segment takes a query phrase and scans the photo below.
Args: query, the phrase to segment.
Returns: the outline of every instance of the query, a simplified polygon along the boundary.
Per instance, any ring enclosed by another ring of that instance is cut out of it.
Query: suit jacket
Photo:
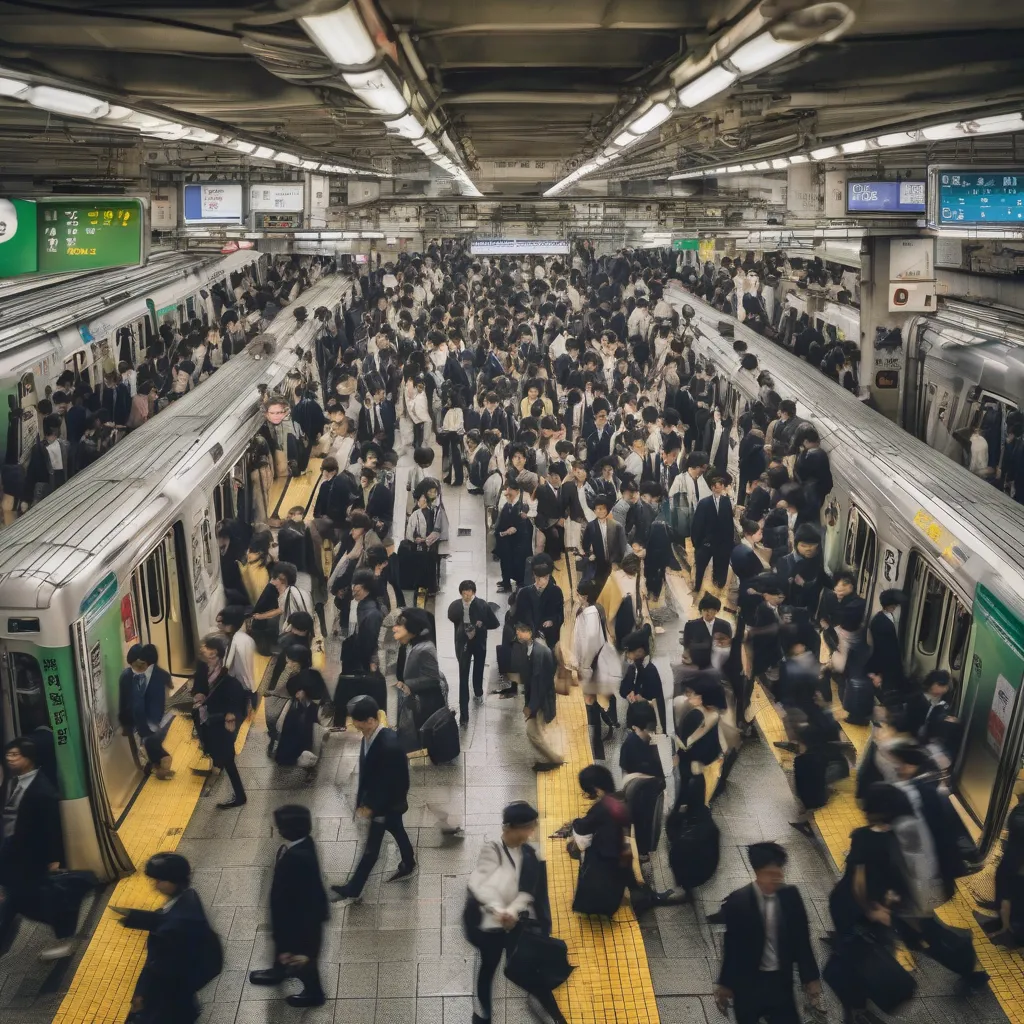
[[[631,693],[635,693],[647,700],[653,700],[658,696],[663,694],[663,687],[659,671],[653,661],[648,659],[645,663],[639,665],[635,662],[629,663],[624,673],[620,687],[620,696],[626,698]]]
[[[317,493],[313,514],[315,518],[328,518],[338,526],[346,521],[348,509],[354,498],[344,472],[339,472],[333,478],[323,481]]]
[[[383,613],[376,597],[370,596],[358,601],[356,612],[357,619],[355,633],[342,643],[342,656],[343,669],[346,674],[361,674],[369,671],[371,659],[377,654],[380,631],[383,621]]]
[[[535,637],[532,651],[529,657],[529,675],[525,681],[526,699],[527,706],[535,716],[540,711],[549,723],[556,717],[555,660],[551,650],[542,639]]]
[[[562,506],[562,490],[555,491],[550,483],[544,482],[538,488],[536,493],[537,507],[536,526],[540,529],[547,529],[564,516],[564,510]]]
[[[500,625],[494,611],[487,602],[477,596],[470,603],[469,613],[470,621],[474,626],[478,622],[482,623],[482,627],[476,630],[475,635],[471,641],[462,630],[462,636],[465,641],[465,649],[482,652],[486,649],[487,639],[487,631],[497,629]],[[448,609],[448,617],[454,627],[456,651],[460,649],[460,631],[464,625],[464,608],[461,597],[451,603]]]
[[[683,647],[688,649],[696,646],[708,647],[712,645],[712,637],[702,616],[687,620],[684,625],[682,639]],[[712,628],[727,624],[727,620],[716,617],[712,623]]]
[[[481,415],[480,429],[482,433],[487,430],[493,429],[499,431],[503,437],[508,438],[509,434],[508,427],[508,419],[504,410],[499,405],[492,413],[486,409]]]
[[[400,743],[397,735],[391,728],[381,728],[367,753],[364,753],[364,741],[360,745],[357,805],[368,807],[375,817],[387,814],[404,814],[408,809],[407,797],[410,785],[408,758]]]
[[[691,523],[691,539],[695,549],[704,546],[709,546],[714,549],[732,549],[734,537],[732,502],[728,496],[722,495],[719,499],[718,509],[716,514],[714,497],[707,497],[698,502]]]
[[[22,797],[17,810],[13,834],[4,844],[4,856],[0,866],[0,884],[15,893],[22,888],[33,888],[47,877],[49,863],[62,863],[64,857],[58,793],[41,769],[29,784]],[[11,790],[9,781],[3,788],[3,804],[7,802]]]
[[[164,715],[166,694],[170,691],[170,674],[158,666],[154,666],[144,695],[145,715],[143,721],[136,721],[133,712],[134,670],[127,666],[119,677],[119,723],[126,729],[135,728],[143,738],[150,734],[150,724],[159,723]]]
[[[360,442],[375,440],[382,432],[384,442],[387,448],[393,448],[396,426],[396,416],[393,404],[389,400],[385,400],[379,407],[381,430],[375,433],[372,415],[372,402],[368,401],[361,409],[359,413],[357,428],[357,437]]]
[[[598,432],[596,428],[586,437],[588,460],[592,466],[600,459],[608,457],[611,453],[611,440],[614,430],[610,423],[606,423],[602,432]]]
[[[516,596],[515,615],[516,621],[528,624],[533,627],[535,635],[543,635],[551,649],[557,643],[564,618],[564,596],[558,585],[552,579],[543,591],[532,585],[520,588]],[[550,621],[554,624],[548,628],[542,627],[545,621]]]
[[[865,672],[881,674],[883,681],[883,689],[887,691],[900,690],[904,688],[906,681],[902,661],[901,646],[896,626],[884,612],[880,611],[870,619],[869,629],[872,650],[865,666]]]
[[[609,516],[606,520],[608,545],[606,551],[603,542],[599,521],[596,519],[588,523],[583,533],[582,544],[584,556],[588,557],[593,554],[598,565],[619,564],[626,553],[626,538],[624,528]]]
[[[721,912],[726,924],[721,965],[717,983],[732,990],[739,1002],[757,977],[765,945],[765,923],[752,883],[732,892],[725,900]],[[818,980],[820,975],[810,941],[807,914],[798,889],[792,886],[784,886],[776,893],[778,916],[778,938],[777,949],[780,972],[790,978],[795,964],[803,984]]]
[[[802,451],[796,460],[795,471],[798,480],[804,484],[804,490],[808,504],[818,509],[823,505],[825,498],[833,488],[833,482],[828,454],[821,448]]]
[[[583,503],[585,499],[574,479],[563,483],[560,493],[562,503],[563,517],[577,522],[586,518]]]
[[[315,844],[310,836],[290,847],[283,847],[275,864],[270,894],[271,930],[277,953],[287,952],[306,955],[315,959],[320,951],[323,923],[329,919],[328,901],[322,878]],[[379,734],[373,746],[382,738]]]
[[[386,485],[379,483],[374,483],[370,490],[366,503],[365,512],[375,523],[384,523],[382,536],[389,532],[389,528],[393,518],[394,508],[394,494]]]

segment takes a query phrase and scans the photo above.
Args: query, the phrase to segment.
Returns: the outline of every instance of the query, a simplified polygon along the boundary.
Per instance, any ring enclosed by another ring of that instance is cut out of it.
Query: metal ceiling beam
[[[480,105],[503,104],[515,105],[526,104],[530,105],[599,106],[611,106],[618,102],[619,96],[618,92],[522,91],[508,90],[510,91],[486,91],[462,93],[443,93],[442,102],[446,105]]]

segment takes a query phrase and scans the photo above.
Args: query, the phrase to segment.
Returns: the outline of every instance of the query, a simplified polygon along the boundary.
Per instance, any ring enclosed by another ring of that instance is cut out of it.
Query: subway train
[[[695,353],[711,362],[727,382],[724,404],[733,421],[758,396],[757,372],[770,371],[780,397],[795,400],[800,417],[813,422],[830,457],[835,486],[823,508],[823,549],[830,570],[850,569],[873,614],[882,590],[899,587],[909,595],[898,622],[906,670],[918,679],[932,669],[948,669],[956,683],[959,714],[964,723],[964,740],[951,776],[961,805],[981,830],[980,846],[987,851],[1000,832],[1024,755],[1024,707],[1020,698],[1024,673],[1024,508],[868,407],[808,364],[737,322],[731,326],[759,361],[757,371],[740,370],[732,339],[718,333],[721,314],[679,286],[670,286],[665,295],[679,312],[690,306],[689,330]]]
[[[3,531],[0,549],[0,719],[4,740],[50,726],[54,733],[68,864],[110,878],[133,870],[117,829],[144,779],[137,753],[118,727],[118,681],[128,647],[135,642],[155,644],[177,692],[192,675],[198,639],[215,628],[215,616],[224,603],[215,526],[219,519],[250,514],[260,498],[249,445],[264,422],[260,392],[279,389],[325,328],[314,316],[301,323],[285,308],[267,330],[198,387],[118,444],[116,458],[100,459]],[[308,311],[327,306],[339,325],[345,278],[331,274],[302,294]]]
[[[104,361],[115,365],[123,359],[137,365],[161,324],[197,318],[213,322],[220,314],[217,291],[231,297],[245,276],[258,285],[264,282],[270,257],[250,249],[225,256],[218,253],[157,252],[145,266],[39,280],[36,287],[27,287],[18,278],[0,288],[0,408],[7,410],[7,427],[4,438],[7,463],[27,460],[39,430],[38,402],[51,394],[61,373],[69,369],[85,382],[94,385],[102,383]]]
[[[907,366],[902,378],[901,425],[926,443],[964,465],[969,459],[969,435],[978,424],[989,439],[990,462],[997,463],[1005,437],[1006,415],[1024,407],[1024,319],[1018,310],[943,299],[936,313],[912,318],[903,330]]]

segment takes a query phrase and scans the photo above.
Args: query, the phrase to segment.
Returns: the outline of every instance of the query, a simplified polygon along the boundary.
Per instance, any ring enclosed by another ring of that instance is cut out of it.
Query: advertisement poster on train
[[[107,699],[104,686],[103,657],[101,643],[95,643],[90,649],[89,656],[90,666],[90,676],[94,725],[97,741],[101,749],[108,747],[114,738],[114,731],[107,708]]]
[[[203,610],[207,603],[207,594],[203,574],[203,560],[201,530],[201,526],[196,526],[192,532],[192,575],[194,594],[197,610]]]
[[[997,679],[988,721],[988,743],[997,755],[1001,753],[1014,702],[1015,692],[1013,687],[1004,675],[1000,674]]]

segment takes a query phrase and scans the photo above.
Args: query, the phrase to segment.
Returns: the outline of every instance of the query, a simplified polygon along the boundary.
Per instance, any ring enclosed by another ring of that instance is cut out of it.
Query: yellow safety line
[[[559,695],[552,740],[559,736],[565,763],[558,771],[538,775],[538,803],[541,843],[547,865],[553,934],[567,942],[571,962],[578,965],[566,984],[555,992],[560,1007],[571,1024],[658,1024],[659,1016],[641,930],[629,904],[624,904],[610,921],[604,918],[581,915],[571,910],[579,864],[567,855],[563,841],[546,838],[563,824],[586,813],[588,802],[577,785],[578,771],[593,762],[582,693],[575,687],[569,695]],[[561,638],[564,645],[571,634],[573,608],[564,571],[560,566],[555,577],[567,600],[567,622]]]
[[[165,782],[148,778],[117,834],[136,868],[136,873],[116,883],[108,905],[156,910],[165,902],[142,871],[147,860],[156,853],[175,851],[200,797],[205,778],[193,774],[191,770],[208,764],[192,734],[191,719],[181,715],[173,720],[164,745],[172,759],[175,778]],[[146,933],[121,927],[119,916],[105,908],[54,1020],[54,1024],[122,1024],[128,1013],[132,994],[145,957]],[[249,720],[241,726],[236,746],[242,750],[250,725]],[[257,668],[261,678],[270,659],[257,656]],[[262,718],[262,706],[256,717]]]

